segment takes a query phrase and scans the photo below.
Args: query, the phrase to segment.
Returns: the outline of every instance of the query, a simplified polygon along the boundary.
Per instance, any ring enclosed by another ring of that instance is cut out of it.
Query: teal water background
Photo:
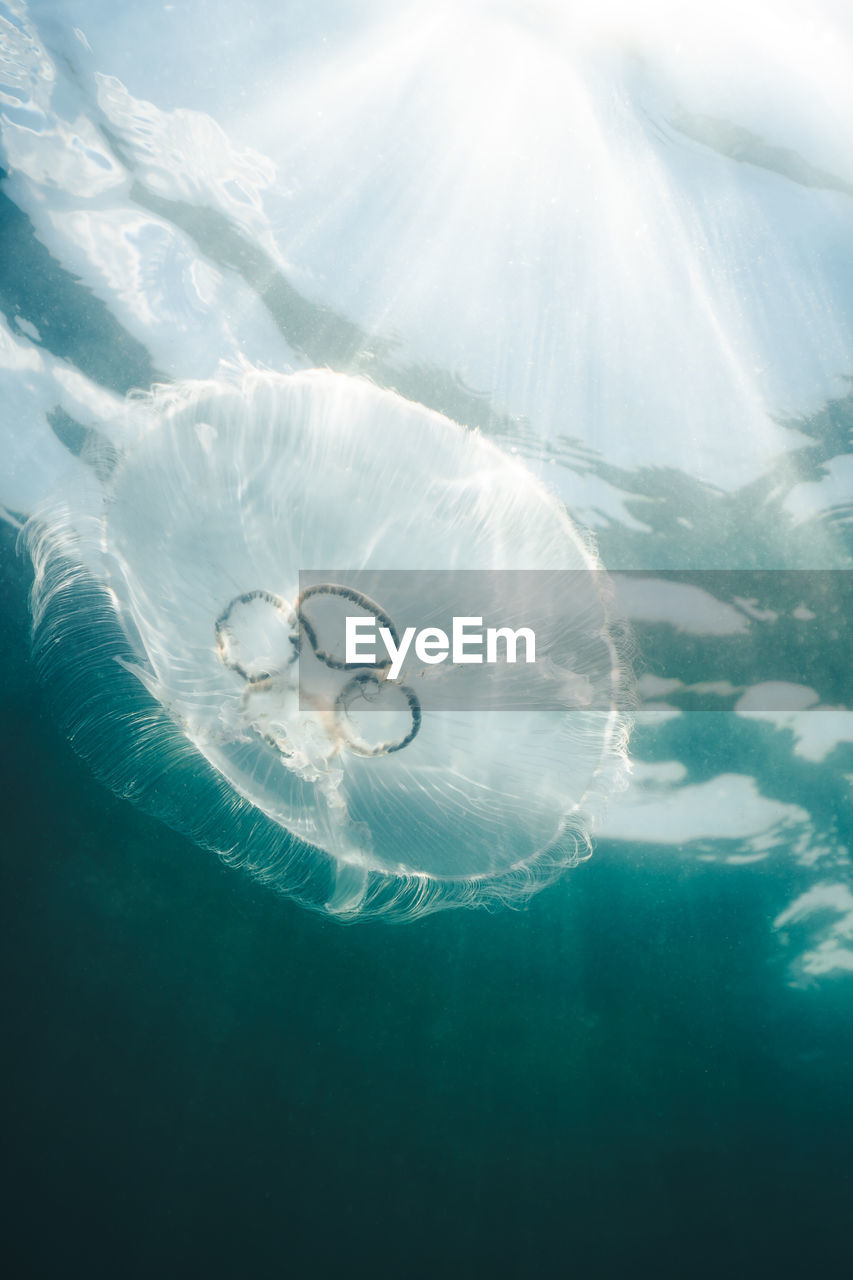
[[[10,1163],[3,1208],[14,1275],[496,1275],[773,1275],[822,1274],[842,1264],[849,1247],[852,1029],[846,983],[796,989],[787,984],[788,957],[769,923],[796,891],[796,876],[697,862],[668,850],[601,843],[594,857],[519,913],[449,912],[401,927],[375,922],[347,928],[309,913],[221,866],[216,859],[103,790],[56,732],[28,659],[24,562],[4,560],[2,739],[5,840],[3,911],[6,1148]]]

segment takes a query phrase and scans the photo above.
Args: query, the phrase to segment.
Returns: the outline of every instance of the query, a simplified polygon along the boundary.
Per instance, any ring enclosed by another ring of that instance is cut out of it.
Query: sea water
[[[838,8],[748,6],[710,16],[656,5],[592,18],[569,6],[240,6],[13,5],[3,5],[2,353],[5,917],[9,1124],[14,1150],[12,1238],[25,1275],[84,1263],[98,1273],[329,1274],[368,1267],[376,1274],[621,1275],[646,1266],[667,1274],[788,1274],[837,1264],[848,1245],[853,887],[848,859],[852,724],[848,697],[851,307],[849,108],[850,37]],[[29,658],[28,567],[16,534],[39,505],[127,442],[109,435],[134,389],[216,375],[224,360],[289,373],[318,366],[362,377],[481,433],[535,474],[593,536],[630,617],[638,702],[628,789],[612,798],[594,833],[594,855],[519,910],[446,912],[406,925],[338,924],[295,906],[103,788],[74,754]]]

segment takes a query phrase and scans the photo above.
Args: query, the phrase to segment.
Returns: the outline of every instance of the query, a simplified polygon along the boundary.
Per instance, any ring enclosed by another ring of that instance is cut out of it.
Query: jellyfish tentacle
[[[408,686],[390,682],[404,697],[411,715],[411,728],[401,739],[369,745],[352,733],[348,718],[349,705],[356,694],[371,702],[369,691],[374,686],[374,698],[380,692],[391,664],[389,658],[368,672],[362,662],[344,663],[321,647],[315,626],[305,614],[303,606],[307,599],[323,595],[338,596],[367,611],[389,630],[395,644],[399,646],[399,636],[393,621],[377,602],[354,588],[332,583],[312,585],[302,592],[293,606],[276,594],[265,589],[246,591],[233,598],[217,618],[214,625],[218,654],[224,665],[238,674],[247,683],[241,698],[241,708],[247,712],[251,694],[272,692],[281,673],[264,671],[252,673],[232,655],[234,637],[228,625],[234,608],[261,599],[289,617],[296,629],[291,638],[293,652],[286,665],[291,665],[301,651],[303,633],[307,638],[314,655],[329,668],[342,671],[355,670],[360,671],[343,686],[333,704],[335,727],[341,738],[329,754],[335,756],[344,744],[355,754],[367,758],[379,757],[402,750],[414,740],[421,728],[422,710],[418,696]],[[249,727],[289,765],[299,753],[286,733],[279,735],[250,722]]]
[[[291,605],[285,599],[270,591],[260,588],[241,593],[233,598],[216,618],[214,625],[214,631],[218,653],[223,665],[235,672],[249,684],[262,684],[270,679],[277,672],[267,671],[251,673],[244,666],[233,654],[234,636],[229,624],[234,609],[240,605],[248,606],[255,600],[263,600],[287,617],[291,627],[297,628],[296,615]],[[293,651],[284,665],[289,666],[295,661],[298,654],[298,641],[296,635],[290,635],[290,640]]]
[[[324,583],[310,586],[301,593],[294,606],[300,629],[300,635],[304,631],[316,657],[328,667],[338,670],[356,670],[365,666],[363,662],[348,663],[335,658],[326,651],[320,648],[315,628],[304,612],[304,603],[307,599],[321,595],[330,595],[339,596],[374,616],[380,624],[388,629],[394,641],[395,645],[399,646],[399,636],[392,620],[378,603],[365,594],[351,587],[333,583]],[[392,659],[388,658],[377,664],[377,670],[390,669]]]
[[[383,680],[374,673],[365,671],[355,676],[342,688],[335,702],[335,708],[338,726],[347,746],[354,754],[365,757],[377,757],[394,753],[405,748],[415,739],[421,727],[422,715],[420,700],[409,686]],[[371,746],[361,741],[351,732],[348,721],[349,704],[356,695],[360,695],[370,702],[367,691],[370,684],[375,686],[377,694],[383,687],[391,687],[399,691],[406,700],[412,719],[410,731],[397,742],[385,742]]]

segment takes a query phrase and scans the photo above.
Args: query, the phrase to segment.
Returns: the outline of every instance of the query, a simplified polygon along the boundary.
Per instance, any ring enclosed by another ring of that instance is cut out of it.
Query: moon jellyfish
[[[518,461],[470,430],[363,379],[322,371],[281,375],[245,369],[215,380],[177,384],[129,402],[109,449],[72,473],[63,490],[31,519],[27,535],[36,571],[33,598],[36,656],[74,745],[109,786],[254,876],[309,905],[344,918],[382,913],[403,918],[443,907],[518,902],[586,855],[596,810],[623,773],[628,722],[621,665],[603,575],[592,573],[573,660],[577,682],[598,695],[580,698],[573,710],[431,707],[406,677],[394,683],[381,653],[373,667],[343,661],[324,637],[329,611],[373,617],[391,639],[399,620],[383,601],[334,581],[302,586],[299,572],[333,566],[406,575],[428,570],[598,570],[597,558],[555,497]]]

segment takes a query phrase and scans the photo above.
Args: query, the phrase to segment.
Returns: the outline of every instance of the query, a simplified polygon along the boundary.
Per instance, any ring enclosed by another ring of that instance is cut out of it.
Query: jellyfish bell
[[[387,663],[349,665],[326,637],[334,610],[375,617],[394,632],[394,608],[335,581],[301,587],[300,571],[340,565],[351,571],[395,573],[404,586],[422,571],[596,570],[599,562],[560,504],[516,459],[439,414],[358,378],[318,370],[290,375],[244,370],[215,380],[159,388],[129,407],[123,447],[109,473],[95,469],[32,518],[27,533],[36,571],[33,599],[36,652],[75,745],[109,784],[226,858],[309,905],[345,917],[382,913],[405,917],[446,906],[516,901],[552,879],[585,852],[595,809],[624,771],[628,718],[620,658],[598,574],[582,611],[575,681],[605,693],[572,709],[431,706],[413,680],[388,681]]]

